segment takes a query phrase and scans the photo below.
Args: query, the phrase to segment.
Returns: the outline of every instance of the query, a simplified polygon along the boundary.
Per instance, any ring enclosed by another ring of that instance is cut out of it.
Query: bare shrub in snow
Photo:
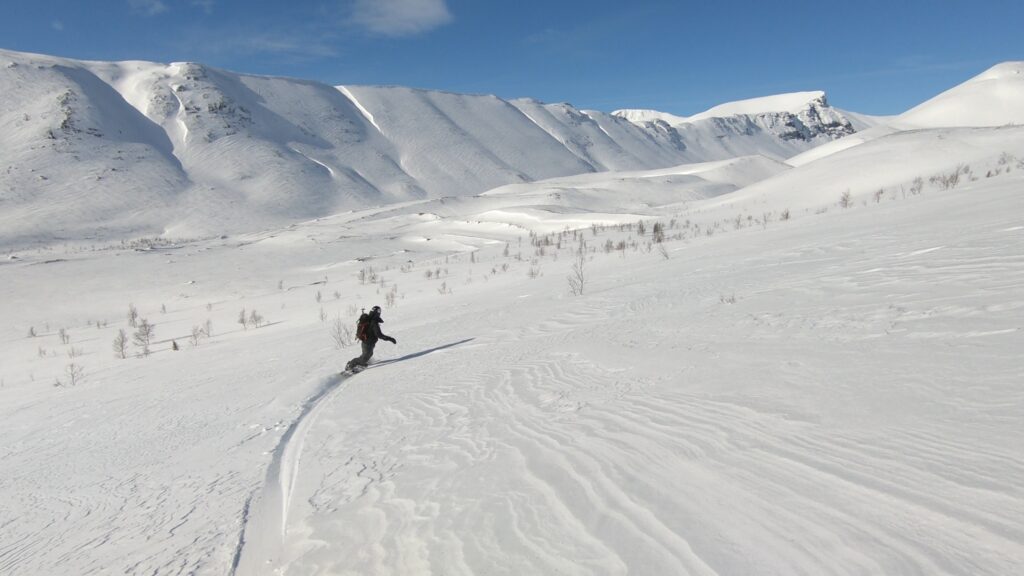
[[[68,358],[73,360],[75,358],[83,355],[84,353],[83,349],[75,347],[70,347],[67,351]]]
[[[735,304],[737,300],[735,294],[733,293],[727,296],[720,294],[720,303],[727,304]]]
[[[661,256],[665,259],[668,260],[670,257],[666,247],[664,243],[660,243],[662,244],[658,244],[658,251]]]
[[[70,337],[68,334],[66,329],[62,327],[58,331],[58,335],[61,343],[67,345],[70,341]]]
[[[935,175],[930,178],[930,182],[941,190],[948,190],[954,188],[959,184],[960,174],[957,170],[951,173],[943,175]]]
[[[119,329],[119,331],[113,342],[113,349],[116,357],[122,359],[127,358],[127,350],[128,340],[127,335],[124,329]]]
[[[377,274],[374,270],[372,266],[367,266],[360,270],[358,276],[361,284],[372,284],[376,283],[378,279]]]
[[[34,338],[38,335],[37,334],[34,327],[30,327],[28,331],[28,337],[30,338]]]
[[[884,189],[880,187],[873,195],[873,196],[875,203],[880,203],[881,199],[884,194]]]
[[[943,191],[953,189],[957,187],[960,181],[962,175],[969,175],[971,171],[969,166],[965,164],[959,164],[953,171],[947,174],[938,174],[931,177],[929,181]]]
[[[340,350],[352,344],[352,332],[340,316],[333,319],[328,328],[329,334],[336,348]]]
[[[244,330],[247,330],[248,326],[249,319],[244,306],[240,311],[239,315],[237,319],[237,322],[242,325]]]
[[[134,304],[130,303],[127,316],[128,323],[132,328],[136,328],[137,326],[139,314],[137,309]]]
[[[68,376],[68,381],[71,386],[75,386],[80,383],[84,375],[84,370],[82,366],[72,362],[66,366],[66,372]]]
[[[912,182],[911,186],[910,191],[912,195],[917,195],[921,193],[923,189],[924,183],[923,178],[917,176]]]
[[[660,222],[655,222],[652,228],[652,239],[654,243],[660,243],[664,242],[665,238],[664,225]]]
[[[193,348],[198,347],[200,339],[203,335],[202,327],[198,326],[193,326],[190,334],[189,341]]]
[[[844,208],[849,208],[852,204],[852,199],[850,190],[847,190],[841,195],[839,203],[840,207]]]
[[[258,328],[265,324],[264,319],[254,308],[250,313],[249,320],[250,324],[255,328]]]
[[[582,295],[584,291],[586,279],[585,269],[586,261],[585,244],[581,244],[581,246],[574,258],[570,273],[567,279],[570,289],[571,295]]]
[[[136,346],[141,347],[140,356],[148,356],[150,353],[150,346],[154,337],[155,325],[151,324],[144,318],[139,318],[136,331],[133,335],[133,342]]]

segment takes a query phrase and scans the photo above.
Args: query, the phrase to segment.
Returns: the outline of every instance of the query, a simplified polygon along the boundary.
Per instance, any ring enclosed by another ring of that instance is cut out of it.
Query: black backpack
[[[365,341],[370,339],[370,333],[371,329],[370,324],[370,316],[366,313],[362,313],[357,321],[356,334],[356,338],[361,341]]]

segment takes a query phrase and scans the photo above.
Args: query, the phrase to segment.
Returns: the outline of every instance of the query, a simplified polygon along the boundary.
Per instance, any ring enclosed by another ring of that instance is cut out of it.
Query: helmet
[[[381,313],[381,309],[380,306],[373,306],[371,310],[371,312],[372,312],[379,315]]]

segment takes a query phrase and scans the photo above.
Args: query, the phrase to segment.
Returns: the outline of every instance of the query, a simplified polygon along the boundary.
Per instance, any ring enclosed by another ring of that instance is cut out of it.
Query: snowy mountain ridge
[[[638,123],[661,120],[673,125],[692,122],[709,118],[723,118],[739,115],[756,115],[787,112],[797,114],[810,107],[827,105],[824,91],[805,91],[799,92],[778,94],[723,103],[691,116],[678,116],[673,114],[647,109],[620,109],[611,113]]]
[[[858,130],[846,114],[831,107],[823,91],[808,91],[755,98],[722,104],[692,116],[684,117],[652,110],[616,110],[612,114],[655,132],[668,126],[682,134],[685,139],[687,133],[711,122],[721,133],[746,134],[761,132],[772,134],[782,141],[796,141],[820,144],[852,134]]]
[[[852,131],[847,123],[823,101],[803,116],[735,116],[725,119],[711,117],[679,127],[664,122],[638,125],[614,114],[580,110],[570,105],[394,87],[330,86],[307,81],[236,74],[195,63],[87,62],[0,50],[0,87],[7,97],[0,106],[0,206],[0,246],[71,241],[99,241],[145,235],[197,236],[264,229],[353,209],[420,199],[477,194],[501,185],[593,172],[651,169],[758,154],[781,160]]]

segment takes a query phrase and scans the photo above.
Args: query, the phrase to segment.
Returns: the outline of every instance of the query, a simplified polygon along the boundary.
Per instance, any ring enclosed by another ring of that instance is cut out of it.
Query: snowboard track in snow
[[[298,415],[285,431],[276,447],[263,485],[246,499],[241,518],[242,526],[232,562],[230,575],[272,573],[280,565],[293,486],[298,475],[300,459],[307,431],[314,423],[321,409],[354,374],[343,373],[323,378],[317,391],[304,402]],[[470,342],[473,337],[372,364],[368,369],[413,359],[435,352]]]
[[[306,432],[315,420],[320,408],[353,375],[341,374],[324,378],[318,391],[303,404],[299,414],[285,431],[276,447],[262,487],[247,499],[241,519],[242,527],[235,553],[230,574],[259,574],[268,569],[272,570],[279,563],[291,494],[297,472]]]

